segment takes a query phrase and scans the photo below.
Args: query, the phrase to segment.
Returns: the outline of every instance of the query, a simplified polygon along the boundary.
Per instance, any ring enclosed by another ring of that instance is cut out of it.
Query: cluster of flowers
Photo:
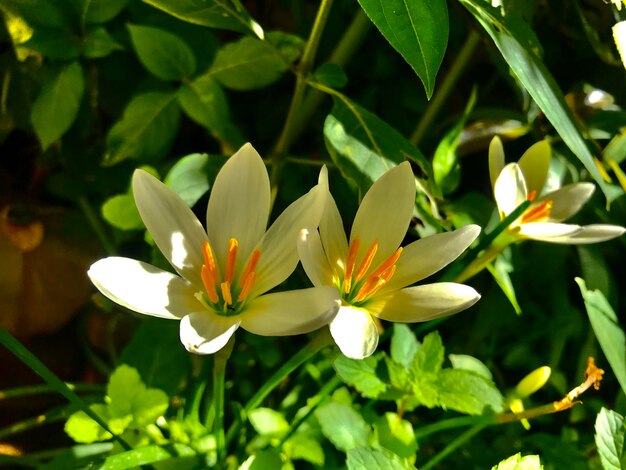
[[[401,247],[412,217],[416,193],[415,179],[408,161],[389,170],[373,184],[362,200],[347,238],[339,211],[329,189],[326,167],[321,169],[318,184],[288,207],[267,229],[270,212],[270,183],[263,160],[249,143],[245,145],[225,163],[215,180],[207,207],[207,231],[189,208],[171,189],[143,170],[134,172],[132,186],[138,212],[159,249],[175,269],[178,275],[130,258],[108,257],[93,264],[88,273],[93,283],[104,295],[120,305],[143,314],[180,321],[180,340],[189,352],[208,355],[222,349],[239,327],[257,335],[278,336],[308,333],[328,324],[335,342],[346,356],[359,359],[370,356],[377,347],[381,320],[396,322],[419,322],[453,314],[471,306],[481,297],[474,289],[461,283],[443,282],[411,286],[453,262],[478,236],[481,228],[473,224],[454,231],[433,235]],[[591,183],[574,183],[538,198],[546,180],[550,155],[549,145],[541,142],[530,148],[518,163],[505,164],[500,139],[494,139],[490,149],[490,168],[497,205],[502,219],[527,199],[533,203],[506,231],[516,239],[531,238],[560,243],[582,243],[606,240],[623,234],[623,227],[604,225],[583,227],[560,223],[579,210],[595,188]],[[312,288],[268,293],[288,278],[300,261],[312,284]]]

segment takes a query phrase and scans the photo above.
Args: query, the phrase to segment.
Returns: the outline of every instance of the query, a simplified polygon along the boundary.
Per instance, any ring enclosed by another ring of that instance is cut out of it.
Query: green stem
[[[463,71],[469,62],[475,50],[479,43],[480,37],[476,30],[471,30],[469,35],[462,48],[441,84],[436,90],[425,112],[411,136],[409,141],[417,147],[442,108],[451,92],[455,87],[461,76]]]
[[[67,405],[60,408],[56,408],[45,413],[12,424],[4,428],[0,429],[0,439],[3,440],[15,434],[19,433],[48,424],[67,419],[75,410],[75,406]]]
[[[288,111],[286,120],[273,152],[272,162],[273,164],[270,178],[272,190],[272,203],[275,199],[278,185],[287,154],[294,137],[293,129],[297,114],[300,112],[305,89],[306,89],[306,78],[310,72],[324,27],[328,18],[333,0],[322,0],[309,37],[304,49],[300,62],[296,71],[297,77],[294,91]]]
[[[86,198],[81,196],[78,200],[78,204],[85,215],[91,227],[108,255],[113,255],[117,252],[114,245],[110,240],[99,218],[94,212]]]
[[[268,395],[291,373],[314,356],[326,346],[332,344],[332,338],[327,328],[324,328],[317,333],[313,339],[285,363],[273,374],[244,406],[242,414],[245,419],[249,412],[259,406]],[[226,436],[226,444],[229,445],[238,433],[244,422],[242,418],[233,424],[229,429]]]
[[[482,431],[490,423],[481,423],[474,426],[459,436],[451,442],[439,453],[425,464],[419,467],[422,470],[428,470],[434,467],[447,457],[459,447],[469,440],[475,435]]]
[[[18,387],[5,390],[0,390],[0,400],[14,398],[18,398],[26,396],[51,393],[55,393],[56,389],[49,385],[34,385],[30,386]],[[105,393],[105,386],[97,384],[75,384],[64,382],[68,389],[77,392],[88,392]]]
[[[418,441],[425,437],[439,432],[455,428],[482,424],[486,423],[491,424],[495,424],[495,419],[490,417],[478,416],[462,416],[440,421],[429,425],[423,426],[415,430],[415,437]]]
[[[215,415],[214,420],[213,433],[215,437],[218,466],[225,466],[226,449],[224,429],[224,392],[226,365],[234,347],[234,336],[232,336],[226,345],[214,354],[213,377],[213,407]]]

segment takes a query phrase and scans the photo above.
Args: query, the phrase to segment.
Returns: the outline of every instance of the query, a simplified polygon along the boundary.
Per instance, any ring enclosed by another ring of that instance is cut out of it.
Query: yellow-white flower
[[[119,257],[110,257],[94,263],[87,274],[103,294],[119,304],[140,313],[157,317],[180,320],[180,339],[188,351],[200,354],[211,354],[222,348],[239,326],[258,335],[276,336],[298,334],[312,331],[327,323],[336,311],[338,300],[335,290],[328,287],[306,289],[262,295],[282,282],[292,273],[298,263],[297,236],[302,227],[317,226],[324,208],[327,190],[325,168],[319,178],[322,183],[290,205],[266,231],[270,208],[270,183],[264,163],[252,146],[247,143],[225,163],[214,182],[207,210],[207,232],[187,206],[175,193],[145,171],[137,170],[133,176],[132,184],[135,201],[142,219],[156,244],[179,275],[167,272],[140,261]]]
[[[561,223],[565,220],[577,213],[585,202],[590,198],[595,188],[594,184],[585,182],[569,184],[545,194],[541,194],[547,179],[551,156],[551,149],[546,141],[539,142],[530,147],[522,156],[518,162],[505,165],[503,147],[500,139],[496,136],[489,146],[489,169],[494,195],[501,219],[506,217],[525,201],[531,201],[531,205],[508,228],[507,232],[517,238],[538,240],[555,243],[572,244],[594,243],[608,240],[622,235],[626,229],[620,226],[604,224],[594,224],[585,226]]]
[[[345,234],[341,217],[332,196],[328,196],[319,229],[311,228],[302,230],[298,243],[298,250],[302,264],[314,286],[333,286],[341,296],[342,304],[329,326],[334,340],[345,355],[357,359],[368,357],[376,350],[379,335],[376,318],[396,322],[418,322],[456,313],[474,304],[481,297],[474,289],[466,285],[446,282],[406,287],[438,271],[459,256],[479,234],[480,227],[471,225],[452,232],[434,235],[414,242],[405,247],[399,247],[409,226],[413,211],[416,191],[414,176],[407,161],[388,171],[375,182],[364,197],[353,222],[349,242]]]

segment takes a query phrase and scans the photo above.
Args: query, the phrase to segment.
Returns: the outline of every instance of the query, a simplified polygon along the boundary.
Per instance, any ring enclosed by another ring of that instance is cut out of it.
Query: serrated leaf
[[[361,447],[352,449],[347,452],[347,460],[346,462],[348,470],[415,470],[415,467],[408,462],[384,448]]]
[[[481,361],[473,356],[460,354],[449,354],[448,357],[454,369],[460,369],[472,371],[481,376],[489,380],[493,379],[491,372],[487,366]]]
[[[602,407],[597,416],[595,424],[595,440],[604,470],[621,470],[625,468],[624,463],[624,441],[626,430],[624,417],[613,411]]]
[[[502,461],[496,466],[492,467],[492,470],[542,470],[543,466],[541,464],[539,456],[535,455],[528,455],[522,457],[520,453],[518,453]]]
[[[83,411],[79,411],[72,414],[65,423],[64,430],[75,442],[88,444],[108,439],[112,437],[110,433],[105,430],[96,422]],[[108,412],[106,405],[98,404],[94,404],[89,407],[104,420],[108,424],[109,419]]]
[[[407,369],[413,360],[419,347],[419,343],[415,335],[411,330],[408,325],[400,323],[394,323],[390,349],[391,359],[395,362],[402,365]]]
[[[379,442],[381,446],[391,451],[395,454],[403,458],[410,458],[414,456],[418,448],[413,428],[410,422],[403,419],[396,413],[387,412],[375,422]]]
[[[161,390],[151,388],[142,391],[141,393],[137,394],[132,403],[133,421],[133,427],[140,429],[149,424],[153,423],[161,416],[163,416],[169,406],[169,398],[166,393]]]
[[[342,95],[333,95],[334,105],[331,114],[327,116],[324,125],[324,135],[327,148],[332,158],[344,176],[356,183],[361,192],[365,193],[373,183],[388,170],[407,159],[417,163],[428,180],[432,181],[432,170],[430,164],[417,148],[412,145],[401,134],[379,118]]]
[[[443,369],[437,375],[435,386],[437,387],[439,405],[445,409],[452,409],[466,414],[475,415],[483,414],[486,409],[490,408],[495,412],[500,412],[503,408],[503,397],[492,381],[488,380],[481,376],[473,372],[460,369]]]
[[[105,159],[106,164],[111,165],[128,158],[144,161],[154,161],[162,157],[169,149],[178,130],[180,113],[175,101],[176,93],[148,92],[133,97],[127,105],[121,120],[114,124],[107,136],[108,152]]]
[[[267,40],[261,40],[250,37],[243,37],[238,41],[227,44],[219,50],[209,71],[210,75],[226,87],[242,91],[262,88],[278,80],[282,75],[299,56],[304,44],[301,38],[281,32],[273,32],[268,34]]]
[[[85,84],[82,68],[78,62],[74,62],[61,69],[59,73],[46,82],[44,84],[32,107],[31,114],[31,120],[35,131],[44,151],[68,130],[76,119],[84,91]]]
[[[626,336],[613,309],[601,292],[597,290],[587,290],[586,285],[584,280],[580,278],[575,278],[580,288],[593,331],[623,391],[626,391]]]
[[[283,415],[279,412],[270,408],[256,408],[248,413],[248,418],[251,424],[260,436],[278,436],[283,434],[289,430],[289,424]]]
[[[133,45],[141,62],[149,72],[161,79],[166,81],[181,80],[191,77],[195,73],[196,67],[196,59],[191,49],[184,41],[174,34],[158,28],[136,25],[128,25]]]
[[[448,39],[449,25],[446,0],[359,0],[360,5],[385,38],[402,56],[420,78],[429,99],[432,95],[435,85],[436,75],[445,54]]]
[[[209,158],[207,154],[191,154],[180,159],[170,170],[165,178],[164,183],[169,187],[175,191],[178,195],[187,205],[191,207],[204,195],[209,191],[210,186],[206,170]]]
[[[422,373],[436,373],[440,370],[444,360],[444,352],[445,352],[440,335],[435,331],[425,336],[416,353],[410,366],[410,370],[414,375],[418,375]]]
[[[315,415],[319,422],[323,433],[333,444],[338,449],[345,452],[351,449],[368,445],[371,429],[361,416],[352,408],[346,405],[334,402],[329,402],[316,410]]]
[[[378,361],[377,357],[371,356],[362,360],[356,360],[340,355],[333,363],[338,375],[345,383],[354,387],[366,398],[377,398],[386,388],[386,384],[377,376],[376,369]]]
[[[177,18],[195,24],[215,28],[227,29],[242,32],[252,32],[262,40],[264,36],[262,28],[242,7],[240,2],[225,0],[143,0],[147,3]]]
[[[513,12],[508,12],[506,17],[502,16],[499,10],[482,1],[472,0],[460,0],[466,9],[475,17],[492,39],[511,69],[553,126],[565,143],[583,164],[608,198],[610,194],[608,187],[595,164],[592,155],[575,123],[574,119],[556,82],[543,62],[532,48],[538,43],[532,30],[524,20]]]
[[[135,204],[134,198],[129,194],[119,194],[111,197],[105,201],[101,209],[103,218],[111,225],[122,230],[137,230],[143,228],[144,226]]]

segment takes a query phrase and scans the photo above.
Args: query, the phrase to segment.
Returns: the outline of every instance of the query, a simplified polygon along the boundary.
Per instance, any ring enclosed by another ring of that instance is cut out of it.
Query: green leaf
[[[108,32],[104,27],[97,27],[88,30],[84,39],[83,46],[83,56],[92,59],[106,57],[116,50],[122,49],[122,47]]]
[[[283,469],[283,460],[279,452],[274,449],[269,449],[267,450],[261,450],[256,452],[247,459],[239,468],[239,470],[279,470]]]
[[[492,470],[542,470],[543,466],[541,464],[539,456],[535,455],[528,455],[522,457],[520,453],[518,453],[502,461],[496,466],[492,467]]]
[[[624,461],[624,442],[626,430],[624,417],[613,411],[602,407],[597,416],[595,424],[595,441],[604,470],[621,470],[625,468]]]
[[[317,81],[331,88],[342,88],[348,83],[348,79],[342,67],[334,63],[328,62],[319,66],[314,72],[314,76]]]
[[[196,67],[196,60],[192,51],[184,41],[172,33],[157,28],[137,25],[128,25],[133,45],[141,62],[150,73],[163,80],[169,81],[180,80],[191,77],[195,73]]]
[[[123,470],[140,467],[140,466],[158,462],[169,459],[173,456],[163,448],[156,445],[143,447],[120,453],[107,457],[102,466],[98,467],[101,470]]]
[[[270,408],[264,408],[260,407],[250,411],[248,418],[251,424],[260,436],[279,436],[285,433],[289,430],[289,424],[283,415],[277,411]]]
[[[482,376],[470,371],[459,369],[442,369],[436,377],[437,383],[435,384],[438,390],[438,399],[439,405],[445,409],[452,409],[466,414],[475,415],[483,414],[486,408],[490,408],[495,412],[500,412],[503,408],[503,397],[491,380],[487,380]]]
[[[337,449],[345,452],[351,449],[358,447],[366,446],[369,441],[371,430],[369,426],[361,416],[352,407],[335,402],[329,402],[316,410],[315,415],[319,422],[323,433]]]
[[[596,337],[623,391],[626,391],[626,337],[623,330],[619,325],[619,321],[614,311],[602,293],[597,290],[587,290],[585,282],[582,278],[574,278],[578,284],[581,291],[590,322]]]
[[[453,368],[467,370],[472,371],[481,376],[489,380],[493,379],[491,372],[487,366],[483,362],[478,359],[474,357],[469,355],[455,354],[449,354],[448,356],[452,364]]]
[[[400,323],[394,323],[390,349],[391,359],[395,362],[402,365],[407,369],[412,362],[420,345],[415,336],[408,325]]]
[[[324,466],[325,458],[324,451],[319,441],[302,433],[296,433],[284,443],[283,448],[284,451],[290,459],[295,460],[297,459],[304,460],[314,465],[322,467]]]
[[[514,266],[510,259],[511,250],[504,250],[496,259],[494,263],[490,265],[487,265],[487,269],[494,278],[496,282],[509,301],[516,314],[520,315],[522,311],[517,299],[513,283],[510,278],[510,273],[514,271]]]
[[[85,0],[83,10],[86,22],[90,24],[96,24],[108,22],[118,15],[125,7],[130,0]]]
[[[35,131],[44,151],[68,130],[76,119],[84,91],[85,85],[82,68],[78,62],[74,62],[61,69],[59,73],[44,83],[42,88],[32,107],[31,114],[31,120]]]
[[[402,56],[420,78],[429,99],[432,95],[435,85],[436,74],[442,62],[447,46],[449,26],[446,0],[359,0],[360,5],[385,38]]]
[[[169,149],[177,133],[180,119],[180,113],[175,101],[176,93],[148,92],[134,96],[127,105],[122,118],[110,130],[107,136],[108,153],[105,158],[105,163],[111,165],[128,158],[144,161],[153,161],[162,157]]]
[[[459,0],[470,11],[491,37],[498,49],[521,83],[557,131],[565,143],[583,164],[608,198],[608,188],[593,160],[593,157],[579,131],[563,96],[556,82],[543,62],[536,54],[532,47],[537,43],[536,38],[528,24],[513,12],[508,12],[506,18],[502,16],[497,8],[493,8],[484,2],[475,0]]]
[[[103,428],[83,411],[78,411],[71,415],[65,424],[64,429],[67,434],[76,442],[81,443],[88,444],[109,439],[111,438],[111,434]],[[95,404],[90,406],[91,410],[102,418],[105,422],[109,422],[109,418],[107,406],[102,404]]]
[[[411,371],[416,375],[418,375],[425,372],[436,373],[440,370],[444,360],[444,349],[440,335],[436,331],[430,333],[424,338],[415,355],[411,364]]]
[[[413,428],[410,422],[400,418],[397,413],[387,412],[384,416],[380,417],[375,424],[380,445],[391,451],[398,456],[405,458],[410,458],[414,456],[418,448]]]
[[[111,225],[122,230],[137,230],[144,227],[143,223],[137,210],[133,196],[130,194],[122,194],[113,196],[106,200],[102,207],[102,216]]]
[[[266,41],[250,37],[243,37],[238,41],[227,44],[219,50],[209,71],[210,75],[226,87],[236,90],[250,90],[264,87],[278,80],[282,75],[299,56],[304,45],[304,41],[299,37],[280,32],[270,32]]]
[[[182,20],[195,24],[208,27],[225,29],[243,32],[252,32],[262,40],[264,36],[263,29],[248,13],[242,6],[240,2],[235,0],[143,0],[148,4],[160,9],[173,16]]]
[[[377,398],[386,388],[386,384],[377,376],[376,369],[378,362],[378,358],[371,356],[362,360],[356,360],[340,355],[333,363],[338,375],[343,382],[354,387],[366,398]]]
[[[170,170],[165,178],[164,183],[169,187],[175,191],[178,195],[187,205],[191,207],[204,195],[209,191],[210,186],[206,172],[206,168],[209,158],[207,154],[191,154],[180,159]]]
[[[334,101],[334,106],[331,114],[327,116],[324,126],[324,134],[327,148],[333,160],[345,177],[354,181],[363,193],[383,174],[393,167],[407,159],[415,162],[419,165],[427,179],[432,181],[432,170],[429,163],[419,150],[411,144],[397,131],[379,118],[342,95],[337,93],[333,95]]]
[[[361,447],[352,449],[347,452],[347,460],[346,462],[348,470],[413,470],[416,468],[408,462],[384,448]]]

